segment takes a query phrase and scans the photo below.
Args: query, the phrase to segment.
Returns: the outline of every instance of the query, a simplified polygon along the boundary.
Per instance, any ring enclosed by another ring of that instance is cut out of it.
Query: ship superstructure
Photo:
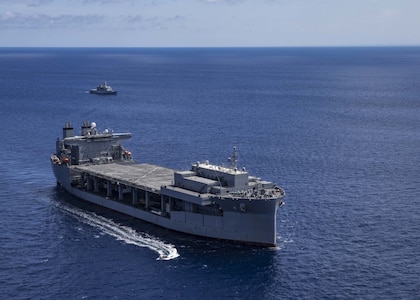
[[[182,232],[212,238],[269,246],[276,245],[276,217],[278,208],[283,202],[284,190],[272,183],[249,175],[246,170],[237,168],[237,151],[234,147],[229,167],[210,164],[208,161],[193,163],[190,170],[181,171],[152,164],[135,162],[131,153],[122,146],[121,141],[131,138],[131,133],[113,133],[109,129],[99,133],[95,123],[83,122],[81,136],[76,136],[70,122],[63,129],[63,138],[56,141],[56,153],[51,156],[51,163],[58,184],[70,193],[82,199],[163,227]]]

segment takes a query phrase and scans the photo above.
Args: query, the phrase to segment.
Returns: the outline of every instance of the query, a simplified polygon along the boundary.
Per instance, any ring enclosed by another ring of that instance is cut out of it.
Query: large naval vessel
[[[190,170],[181,171],[152,164],[135,162],[131,153],[122,146],[121,142],[132,137],[130,133],[114,133],[109,130],[99,131],[94,122],[90,123],[85,121],[81,128],[81,135],[75,135],[73,126],[68,121],[63,129],[63,139],[57,138],[55,154],[51,155],[52,168],[58,184],[70,193],[84,200],[172,230],[199,236],[265,246],[276,246],[276,216],[278,207],[283,204],[284,190],[272,183],[249,175],[245,169],[237,169],[237,151],[234,147],[229,167],[211,164],[207,161],[193,163]]]

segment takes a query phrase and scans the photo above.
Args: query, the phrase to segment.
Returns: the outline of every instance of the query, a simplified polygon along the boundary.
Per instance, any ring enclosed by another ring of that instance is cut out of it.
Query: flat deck
[[[71,166],[72,169],[79,172],[84,172],[92,176],[105,179],[124,184],[125,185],[151,191],[160,191],[161,186],[170,185],[173,183],[175,170],[151,164],[126,164],[112,163],[110,164],[88,165],[79,165]]]

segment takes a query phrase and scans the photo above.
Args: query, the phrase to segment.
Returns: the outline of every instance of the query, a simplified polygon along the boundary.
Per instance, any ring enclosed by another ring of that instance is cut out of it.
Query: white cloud
[[[3,29],[13,28],[14,29],[29,29],[52,28],[68,28],[75,27],[80,28],[89,25],[101,23],[104,21],[104,16],[100,15],[64,15],[52,16],[45,14],[40,13],[30,14],[25,14],[8,11],[0,15],[0,28]]]

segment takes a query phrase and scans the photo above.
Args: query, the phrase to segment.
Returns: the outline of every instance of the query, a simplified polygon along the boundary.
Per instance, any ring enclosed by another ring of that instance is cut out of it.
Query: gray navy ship
[[[123,147],[121,142],[131,138],[131,133],[114,133],[107,130],[99,132],[94,122],[90,123],[85,121],[81,128],[81,135],[75,135],[72,126],[68,121],[63,129],[63,138],[56,141],[56,152],[51,157],[51,165],[58,184],[70,193],[84,200],[175,231],[199,236],[263,246],[276,246],[276,217],[278,207],[283,204],[284,190],[273,183],[249,175],[245,169],[237,169],[237,152],[235,147],[228,167],[211,164],[207,161],[193,163],[190,170],[181,171],[152,164],[135,162],[132,153]]]

